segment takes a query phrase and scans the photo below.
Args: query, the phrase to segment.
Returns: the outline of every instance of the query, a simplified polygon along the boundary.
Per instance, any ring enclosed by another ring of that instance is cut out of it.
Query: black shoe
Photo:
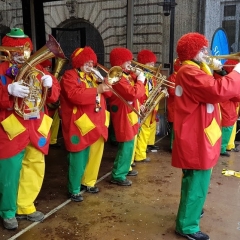
[[[204,210],[202,210],[201,213],[200,218],[202,218],[204,214]]]
[[[131,186],[132,183],[133,182],[127,179],[123,180],[119,180],[111,179],[111,181],[110,182],[114,184],[116,184],[120,186]]]
[[[239,148],[238,150],[235,146],[235,148],[233,148],[230,150],[227,149],[227,151],[234,152],[239,152]]]
[[[81,194],[79,193],[77,194],[69,194],[70,197],[72,201],[79,202],[83,201],[83,198]]]
[[[134,170],[130,171],[129,171],[127,175],[128,176],[137,176],[138,175],[138,171]]]
[[[210,239],[208,235],[200,231],[195,233],[190,234],[186,234],[175,231],[176,234],[181,236],[185,237],[190,240],[208,240]]]
[[[230,154],[227,152],[223,152],[225,153],[220,153],[221,156],[230,157]]]
[[[95,186],[91,187],[83,185],[81,185],[81,191],[85,190],[86,192],[91,193],[98,193],[99,192],[99,188]]]
[[[159,146],[155,145],[149,145],[148,144],[147,149],[151,151],[152,150],[159,150],[160,149]]]
[[[10,230],[14,230],[18,228],[18,223],[16,218],[14,216],[13,218],[3,219],[3,224],[6,229]]]
[[[30,214],[16,214],[16,218],[19,219],[24,219],[35,222],[40,222],[44,219],[45,215],[41,212],[40,211],[36,211]]]
[[[141,163],[150,162],[151,160],[151,159],[147,157],[146,159],[140,160],[135,160],[136,163]]]

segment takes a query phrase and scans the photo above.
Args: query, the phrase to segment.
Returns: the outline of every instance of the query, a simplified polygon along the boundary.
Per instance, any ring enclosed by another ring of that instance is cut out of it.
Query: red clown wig
[[[93,63],[94,67],[97,63],[97,56],[91,47],[85,46],[87,47],[82,48],[78,48],[73,52],[71,56],[72,64],[73,68],[79,68],[83,66],[84,64],[85,63],[89,61],[93,61]]]
[[[196,32],[192,32],[184,35],[178,40],[177,47],[176,51],[181,62],[182,61],[189,60],[193,59],[204,46],[207,47],[208,47],[208,41],[205,37],[205,36]]]
[[[156,63],[157,59],[156,55],[151,51],[146,49],[143,49],[145,50],[141,50],[138,54],[137,57],[137,61],[142,64],[150,63],[151,62]]]
[[[123,47],[117,47],[119,48],[114,48],[110,53],[110,62],[111,66],[122,66],[122,64],[128,61],[131,61],[133,58],[132,52],[128,49]]]

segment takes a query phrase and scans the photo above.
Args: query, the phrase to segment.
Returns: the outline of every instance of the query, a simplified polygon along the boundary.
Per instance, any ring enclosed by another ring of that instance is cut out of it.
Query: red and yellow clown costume
[[[198,33],[189,33],[182,36],[177,43],[177,51],[179,60],[183,63],[176,76],[175,95],[174,126],[174,138],[172,156],[172,166],[182,169],[183,173],[181,192],[181,196],[176,223],[176,232],[183,234],[192,234],[200,231],[199,225],[201,212],[206,198],[210,182],[211,172],[212,168],[216,165],[219,158],[221,142],[221,124],[220,113],[218,103],[225,101],[235,96],[240,93],[240,86],[239,81],[240,75],[237,71],[233,71],[229,74],[221,78],[216,79],[211,75],[205,73],[201,68],[201,63],[192,60],[201,52],[203,48],[208,46],[208,41],[204,36]]]
[[[158,104],[152,112],[151,112],[142,125],[137,136],[137,140],[136,144],[135,155],[134,160],[137,162],[145,161],[146,157],[147,145],[154,145],[155,143],[156,127],[156,116],[158,109]],[[156,78],[149,72],[144,70],[145,81],[144,86],[145,84],[145,92],[144,96],[139,99],[140,105],[144,105],[145,102],[157,84]],[[145,65],[151,64],[155,64],[157,60],[157,57],[152,51],[145,49],[139,52],[137,56],[137,62],[138,62]]]
[[[87,61],[93,61],[93,65],[95,66],[97,62],[97,57],[94,51],[89,47],[85,47],[83,48],[77,48],[71,56],[73,69],[66,71],[63,75],[60,83],[61,85],[61,93],[60,100],[62,116],[62,130],[66,148],[69,152],[68,156],[69,164],[69,174],[68,189],[70,194],[79,194],[80,190],[80,183],[85,186],[93,188],[97,180],[100,165],[104,147],[104,143],[108,137],[108,130],[110,113],[107,111],[105,98],[112,94],[109,92],[102,94],[97,94],[97,88],[98,84],[96,77],[91,73],[85,73],[80,69]],[[97,108],[102,108],[98,111],[96,111]]]
[[[174,109],[175,109],[174,105],[175,92],[175,88],[169,87],[168,88],[168,93],[169,95],[167,99],[167,117],[170,128],[170,150],[172,150],[172,144],[174,135],[173,132],[174,113]],[[179,58],[176,58],[174,62],[174,72],[168,77],[168,81],[175,84],[176,78],[177,73],[181,66],[181,61],[180,63]]]
[[[139,122],[138,115],[127,105],[115,95],[113,95],[109,100],[111,119],[113,126],[115,134],[116,140],[119,142],[117,155],[114,162],[112,173],[112,180],[115,184],[115,181],[120,183],[126,181],[126,177],[130,168],[131,163],[134,152],[134,139],[138,132],[139,128]],[[139,106],[138,99],[142,97],[145,92],[145,88],[142,82],[138,80],[136,76],[131,74],[125,69],[123,69],[124,73],[120,80],[117,84],[112,85],[113,89],[128,102],[134,108],[139,112]],[[110,60],[111,66],[118,66],[123,67],[124,63],[132,61],[133,56],[130,50],[122,47],[118,47],[113,49],[110,53]]]
[[[0,182],[2,183],[0,187],[1,196],[0,201],[0,216],[7,219],[15,217],[16,212],[20,216],[31,214],[36,212],[34,202],[41,188],[44,176],[45,168],[45,164],[44,155],[48,154],[50,134],[50,129],[52,120],[48,115],[46,104],[40,111],[39,118],[35,118],[26,120],[17,114],[14,108],[14,104],[18,101],[21,106],[22,98],[17,99],[8,93],[8,85],[13,83],[15,77],[12,71],[15,65],[15,70],[22,67],[12,62],[5,61],[0,64],[0,141]],[[33,51],[31,39],[24,34],[19,37],[6,35],[2,40],[2,46],[15,47],[20,47],[29,42],[30,50]],[[51,76],[53,81],[52,87],[47,90],[46,103],[54,102],[58,99],[60,92],[60,87],[57,79]],[[39,88],[37,107],[42,98],[41,74],[37,73],[34,87]],[[26,113],[33,105],[31,99],[25,97]],[[38,64],[35,68],[47,75],[51,75]],[[18,33],[24,32],[20,29],[17,29]],[[11,75],[5,74],[10,70]]]
[[[238,118],[238,114],[237,111],[240,99],[240,95],[239,95],[224,102],[220,102],[219,104],[221,112],[222,122],[222,137],[221,150],[221,154],[226,156],[230,156],[231,155],[225,151],[233,149],[235,152],[235,143],[234,143],[236,132],[236,123]],[[223,70],[224,71],[216,72],[216,70],[214,76],[220,77],[225,75],[231,72],[236,64],[239,62],[235,60],[227,60],[224,64]],[[231,140],[230,144],[229,143],[230,139]]]

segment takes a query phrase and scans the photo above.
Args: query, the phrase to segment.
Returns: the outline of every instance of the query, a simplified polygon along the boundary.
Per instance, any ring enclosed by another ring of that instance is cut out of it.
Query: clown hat
[[[2,42],[2,46],[15,47],[19,47],[23,46],[28,42],[30,46],[30,50],[32,51],[33,49],[33,45],[31,39],[25,34],[24,33],[22,29],[18,28],[14,28],[9,32],[11,33],[7,33],[6,36],[3,37]]]
[[[82,48],[78,48],[73,52],[71,56],[72,64],[73,68],[79,68],[83,66],[84,64],[85,63],[89,61],[93,61],[93,63],[94,67],[97,63],[97,56],[91,47],[85,46],[87,47]]]
[[[177,44],[177,48],[176,50],[180,61],[190,60],[194,58],[203,47],[208,47],[208,41],[205,37],[205,36],[201,34],[196,32],[192,32],[184,35],[179,39]]]
[[[137,57],[137,61],[142,64],[151,63],[151,62],[156,63],[157,59],[156,55],[151,51],[146,49],[143,49],[145,50],[141,50],[138,54]]]
[[[131,61],[133,58],[132,52],[128,49],[123,47],[116,47],[118,48],[114,48],[110,53],[110,62],[111,66],[122,66],[122,64],[128,61]]]
[[[18,28],[12,28],[10,32],[11,33],[7,33],[6,36],[14,38],[26,38],[29,36],[27,35],[26,35],[22,29]]]
[[[226,71],[228,73],[232,72],[232,71],[235,66],[235,65],[239,63],[237,60],[228,59],[224,64],[224,67],[223,67]]]

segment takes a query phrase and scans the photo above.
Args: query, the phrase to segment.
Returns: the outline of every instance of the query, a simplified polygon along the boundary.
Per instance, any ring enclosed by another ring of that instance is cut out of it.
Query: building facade
[[[176,57],[175,49],[178,40],[184,33],[196,31],[205,34],[210,43],[214,32],[220,27],[224,28],[228,36],[231,52],[236,52],[240,50],[239,35],[239,22],[240,2],[236,0],[176,0],[174,24],[174,39],[170,40],[171,20],[171,16],[164,16],[163,11],[163,7],[158,4],[164,0],[107,0],[102,1],[96,0],[65,0],[61,1],[27,0],[1,0],[0,9],[0,34],[2,38],[11,28],[18,27],[28,29],[27,34],[32,38],[36,51],[38,39],[42,38],[47,42],[49,34],[53,35],[60,44],[67,57],[69,57],[76,47],[90,46],[96,51],[99,62],[109,68],[109,54],[112,49],[117,46],[127,47],[132,50],[135,57],[140,50],[145,49],[150,49],[157,55],[158,63],[163,65],[169,62],[169,50],[172,40],[173,48],[173,56]],[[30,12],[30,17],[26,18],[26,7]],[[38,5],[41,1],[42,5]],[[38,7],[42,6],[42,10]]]

